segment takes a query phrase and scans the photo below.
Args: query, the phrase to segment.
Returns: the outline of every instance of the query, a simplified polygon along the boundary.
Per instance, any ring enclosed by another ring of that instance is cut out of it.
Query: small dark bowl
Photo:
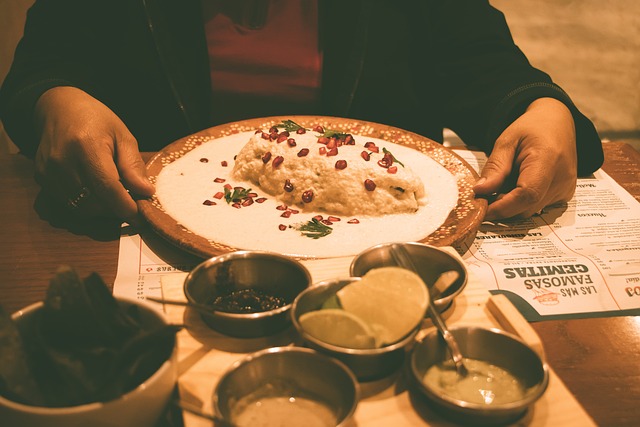
[[[184,291],[187,300],[192,303],[211,305],[217,297],[230,291],[246,289],[253,289],[275,297],[279,297],[285,300],[285,306],[267,311],[251,313],[233,313],[217,310],[210,313],[200,313],[203,320],[209,327],[226,335],[242,338],[253,338],[269,336],[282,331],[291,325],[289,312],[296,296],[311,284],[311,276],[307,269],[298,261],[280,254],[258,251],[237,251],[208,259],[193,269],[185,280]]]
[[[441,312],[447,309],[452,303],[455,297],[462,292],[467,283],[468,277],[467,271],[463,263],[453,255],[439,248],[415,242],[397,243],[404,246],[415,265],[418,274],[429,287],[433,301],[434,306]],[[391,246],[395,243],[385,243],[368,248],[354,257],[350,267],[350,275],[361,277],[371,269],[389,266],[396,266],[397,264],[391,254]],[[443,294],[436,294],[432,286],[441,274],[450,270],[458,271],[459,277]]]
[[[463,401],[443,393],[441,389],[425,384],[422,379],[431,366],[450,359],[446,344],[438,332],[434,330],[416,343],[410,357],[410,376],[415,386],[439,412],[453,421],[464,424],[482,425],[511,423],[522,417],[529,407],[542,396],[547,387],[549,378],[548,367],[541,359],[538,354],[517,337],[501,330],[472,327],[451,327],[450,329],[460,348],[463,357],[485,361],[505,369],[521,381],[526,391],[524,397],[520,400],[508,403],[486,405]]]
[[[273,347],[250,355],[234,363],[223,375],[217,385],[213,395],[213,407],[216,414],[225,421],[234,422],[233,416],[239,402],[250,395],[256,398],[271,397],[305,397],[322,404],[334,414],[336,426],[344,426],[354,413],[358,403],[359,391],[356,379],[346,366],[336,360],[309,349],[297,347]]]
[[[413,343],[420,326],[418,326],[400,341],[383,347],[371,349],[354,349],[333,345],[318,339],[304,331],[299,322],[299,317],[308,312],[318,310],[327,299],[335,294],[346,285],[361,279],[360,277],[354,277],[343,279],[326,281],[315,284],[300,294],[294,302],[291,314],[295,328],[304,340],[307,346],[337,359],[349,367],[360,381],[372,381],[386,377],[397,371],[403,364],[408,350]]]

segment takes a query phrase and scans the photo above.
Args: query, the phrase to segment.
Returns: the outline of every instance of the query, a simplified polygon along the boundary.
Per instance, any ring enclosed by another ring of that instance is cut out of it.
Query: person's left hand
[[[577,161],[575,127],[572,116],[568,108],[561,102],[551,98],[540,98],[531,103],[524,113],[509,126],[504,131],[498,138],[479,179],[472,190],[478,195],[498,194],[496,200],[489,205],[485,219],[490,220],[513,218],[527,218],[541,211],[544,207],[559,202],[565,202],[571,199],[575,191],[577,179]]]

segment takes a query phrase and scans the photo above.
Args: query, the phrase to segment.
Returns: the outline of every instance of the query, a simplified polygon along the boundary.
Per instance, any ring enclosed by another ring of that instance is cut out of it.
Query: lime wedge
[[[398,267],[383,267],[371,270],[364,275],[360,281],[356,281],[342,288],[337,294],[338,298],[343,309],[364,321],[374,333],[377,342],[384,346],[397,342],[418,326],[424,317],[429,304],[429,298],[427,286],[417,274],[409,270]]]
[[[321,341],[338,346],[349,348],[360,349],[375,348],[376,346],[374,335],[368,325],[355,315],[340,309],[323,309],[314,311],[308,312],[300,316],[299,323],[304,331]]]

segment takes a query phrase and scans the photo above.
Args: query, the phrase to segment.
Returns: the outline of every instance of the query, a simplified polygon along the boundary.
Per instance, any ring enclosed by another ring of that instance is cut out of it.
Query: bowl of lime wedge
[[[351,277],[320,282],[303,291],[294,301],[292,308],[292,322],[307,346],[340,360],[351,369],[360,382],[380,379],[392,374],[401,367],[425,316],[429,303],[428,291],[419,276],[411,271],[398,267],[383,267],[371,270],[361,277]]]

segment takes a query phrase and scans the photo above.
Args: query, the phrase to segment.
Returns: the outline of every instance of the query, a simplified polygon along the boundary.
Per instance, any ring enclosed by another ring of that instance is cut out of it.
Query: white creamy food
[[[391,212],[384,215],[358,214],[348,215],[309,210],[303,205],[284,203],[254,183],[237,178],[232,172],[235,164],[234,158],[254,135],[254,132],[243,132],[207,141],[162,168],[156,180],[156,196],[164,211],[188,230],[206,239],[239,249],[268,250],[301,257],[330,257],[354,255],[373,245],[395,241],[414,241],[422,239],[436,231],[457,204],[458,190],[456,178],[435,160],[409,147],[365,136],[353,135],[358,145],[357,153],[362,153],[364,142],[373,142],[382,154],[384,148],[416,175],[423,184],[423,194],[412,201],[413,206],[400,213]],[[315,215],[321,215],[326,222],[331,217],[330,234],[317,239],[305,237],[298,229],[301,224],[307,224]],[[236,203],[227,203],[224,198],[225,186],[230,197],[235,187],[250,188],[251,200],[243,199]],[[352,197],[356,206],[363,192],[361,187]],[[390,175],[385,168],[380,167],[380,173]],[[347,160],[347,168],[338,172],[347,171],[352,163]],[[377,182],[374,192],[379,190],[381,183]],[[334,156],[330,159],[337,161],[344,158]],[[307,186],[298,184],[302,190]],[[417,188],[413,193],[421,194]],[[398,170],[403,169],[394,163]]]
[[[333,215],[367,215],[376,216],[401,213],[414,213],[424,201],[424,186],[419,177],[408,167],[404,167],[402,162],[394,162],[394,154],[384,146],[380,147],[364,137],[352,138],[346,141],[338,138],[319,138],[319,134],[311,131],[301,134],[285,132],[279,132],[280,138],[271,138],[267,132],[254,134],[237,155],[232,175],[237,179],[250,182],[265,192],[276,197],[285,204],[307,211],[324,212]]]
[[[329,407],[317,401],[302,397],[284,396],[280,397],[271,396],[261,398],[254,401],[247,401],[245,397],[238,403],[233,415],[233,421],[240,427],[283,427],[294,426],[317,427],[331,427],[336,425],[336,417]]]

